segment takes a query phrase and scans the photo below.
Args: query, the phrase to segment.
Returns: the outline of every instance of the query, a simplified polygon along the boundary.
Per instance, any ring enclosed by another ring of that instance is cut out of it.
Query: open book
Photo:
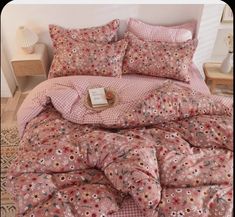
[[[108,102],[106,98],[105,91],[105,89],[103,88],[92,88],[94,89],[89,89],[89,94],[92,106],[93,107],[95,108],[98,107],[108,106]]]

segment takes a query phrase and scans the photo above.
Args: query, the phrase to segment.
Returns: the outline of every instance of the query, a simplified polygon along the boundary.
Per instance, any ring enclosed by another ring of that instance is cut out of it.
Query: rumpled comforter
[[[141,82],[133,84],[124,80],[107,79],[104,83],[101,79],[83,79],[75,76],[64,79],[58,78],[47,81],[35,89],[27,98],[21,107],[18,114],[19,128],[21,135],[20,147],[17,159],[13,162],[9,170],[7,187],[17,205],[18,216],[44,216],[55,217],[64,216],[69,217],[78,216],[105,217],[119,210],[126,196],[131,196],[145,217],[151,217],[185,216],[192,217],[231,217],[233,208],[232,204],[233,130],[231,110],[219,102],[207,96],[183,86],[168,82],[158,87]],[[118,94],[118,102],[114,107],[99,111],[90,110],[85,104],[87,87],[102,86],[111,88]]]

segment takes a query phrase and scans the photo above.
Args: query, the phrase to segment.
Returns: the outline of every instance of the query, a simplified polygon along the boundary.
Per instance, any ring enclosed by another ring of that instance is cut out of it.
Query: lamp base
[[[33,45],[29,47],[22,47],[22,49],[25,53],[30,54],[34,53],[34,45]]]

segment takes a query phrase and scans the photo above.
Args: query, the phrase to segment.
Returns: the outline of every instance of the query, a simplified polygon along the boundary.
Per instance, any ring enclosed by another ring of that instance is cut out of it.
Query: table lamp
[[[30,30],[24,26],[20,26],[17,30],[16,33],[16,37],[17,43],[26,53],[30,54],[34,52],[34,47],[38,40],[38,38],[37,34]]]

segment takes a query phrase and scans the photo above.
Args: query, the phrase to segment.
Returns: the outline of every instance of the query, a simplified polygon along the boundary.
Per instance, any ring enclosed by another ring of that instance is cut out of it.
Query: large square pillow
[[[78,29],[69,29],[61,27],[57,25],[50,24],[49,27],[49,32],[53,43],[53,47],[56,49],[60,46],[64,46],[64,44],[69,43],[77,42],[81,41],[85,41],[99,43],[108,43],[115,40],[116,39],[119,26],[120,22],[117,18],[107,24],[102,26],[86,28]]]
[[[146,41],[140,39],[131,33],[127,32],[124,38],[128,41],[128,45],[126,51],[125,57],[123,61],[123,74],[135,73],[140,74],[174,79],[182,81],[189,83],[190,81],[189,70],[195,50],[197,46],[197,39],[189,40],[185,42],[180,43],[176,42]]]
[[[127,41],[124,39],[117,42],[110,44],[102,44],[89,42],[85,41],[70,43],[63,46],[57,48],[50,68],[48,78],[52,78],[57,77],[75,75],[87,75],[106,76],[121,77],[122,73],[123,57],[124,59],[125,52],[127,45]]]
[[[143,22],[137,19],[131,18],[130,18],[127,25],[127,31],[132,33],[136,35],[138,37],[144,40],[151,41],[156,41],[177,42],[182,42],[186,41],[190,39],[193,39],[196,27],[196,22],[194,21],[188,22],[180,25],[174,26],[167,26],[151,25]]]

